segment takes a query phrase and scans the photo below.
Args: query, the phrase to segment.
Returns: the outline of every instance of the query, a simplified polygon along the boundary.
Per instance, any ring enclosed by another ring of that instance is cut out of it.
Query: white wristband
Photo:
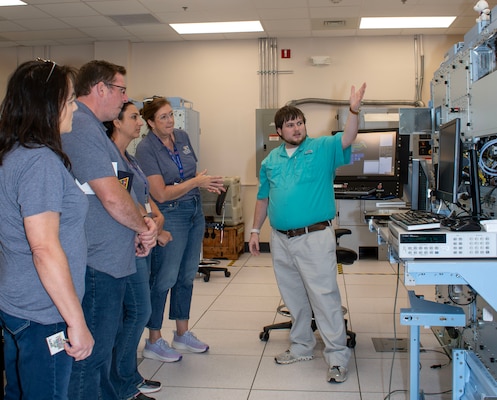
[[[260,234],[260,229],[252,228],[250,232],[251,234],[253,233]]]

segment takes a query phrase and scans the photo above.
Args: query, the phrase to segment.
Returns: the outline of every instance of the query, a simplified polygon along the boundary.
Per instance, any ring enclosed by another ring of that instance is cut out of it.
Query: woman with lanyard
[[[189,330],[190,311],[194,278],[198,270],[205,223],[200,197],[200,187],[217,194],[224,190],[222,176],[209,176],[205,170],[197,174],[196,169],[197,159],[186,131],[174,129],[174,114],[170,103],[166,98],[155,96],[144,101],[142,116],[151,131],[137,146],[136,156],[149,181],[151,194],[165,218],[164,229],[170,231],[174,239],[167,247],[155,247],[152,254],[151,287],[152,314],[148,324],[149,334],[143,353],[144,357],[166,362],[180,361],[182,355],[169,346],[168,342],[162,338],[161,331],[167,294],[171,289],[169,319],[177,321],[172,344],[175,349],[199,353],[207,351],[209,346],[198,339]]]
[[[119,331],[113,356],[111,379],[119,399],[139,399],[143,400],[152,399],[144,393],[152,393],[161,389],[161,383],[144,379],[138,371],[136,357],[137,348],[146,324],[150,318],[151,310],[149,281],[150,275],[150,263],[151,255],[144,257],[136,257],[136,264],[137,272],[127,278],[123,315],[123,325]],[[143,122],[137,108],[132,102],[127,102],[123,107],[117,119],[106,123],[107,134],[114,143],[128,167],[128,172],[118,170],[118,177],[123,185],[129,190],[134,191],[143,214],[152,217],[157,224],[159,233],[158,244],[163,246],[172,239],[169,232],[162,230],[164,218],[154,202],[150,199],[148,181],[135,159],[125,150],[131,141],[139,136]]]

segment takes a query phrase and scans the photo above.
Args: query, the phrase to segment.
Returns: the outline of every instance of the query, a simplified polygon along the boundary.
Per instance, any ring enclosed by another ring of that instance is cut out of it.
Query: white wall
[[[61,64],[70,64],[77,67],[94,58],[101,58],[125,65],[128,71],[127,82],[129,97],[138,100],[153,94],[184,98],[192,102],[195,110],[199,111],[201,131],[200,141],[201,155],[199,169],[207,168],[209,173],[230,176],[239,175],[241,179],[245,223],[250,229],[257,188],[255,153],[255,110],[259,107],[258,40],[226,40],[153,43],[99,42],[94,45],[54,46],[34,48],[0,48],[0,94],[4,92],[8,76],[20,62],[38,57],[50,58]],[[279,107],[291,100],[309,97],[348,100],[351,85],[368,84],[366,99],[377,100],[415,100],[415,57],[413,36],[398,37],[278,39],[278,49],[291,49],[292,59],[279,59],[279,70],[293,71],[279,76]],[[462,37],[428,36],[422,39],[425,58],[425,75],[422,99],[427,106],[430,98],[429,83],[448,49]],[[337,126],[330,106],[307,104],[301,107],[308,120],[308,133],[312,136],[327,134]],[[318,67],[310,65],[309,56],[326,55],[331,57],[331,65]],[[267,222],[261,236],[262,241],[269,241]]]

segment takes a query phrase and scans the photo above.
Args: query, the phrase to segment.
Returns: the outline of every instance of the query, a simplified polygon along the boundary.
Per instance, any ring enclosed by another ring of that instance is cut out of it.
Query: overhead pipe
[[[424,107],[424,103],[419,100],[412,101],[408,100],[363,100],[360,105],[367,106],[405,106],[420,107]],[[349,100],[337,100],[333,99],[313,98],[303,98],[301,99],[291,100],[286,103],[286,105],[296,106],[309,103],[329,105],[336,106],[349,106],[350,103]]]
[[[414,38],[415,66],[415,101],[405,100],[363,100],[361,104],[365,106],[401,106],[424,107],[426,106],[422,100],[422,92],[424,80],[424,55],[423,44],[421,35],[416,35]],[[349,100],[340,100],[316,98],[302,98],[304,99],[292,100],[286,104],[295,106],[309,103],[330,105],[337,106],[349,106]]]

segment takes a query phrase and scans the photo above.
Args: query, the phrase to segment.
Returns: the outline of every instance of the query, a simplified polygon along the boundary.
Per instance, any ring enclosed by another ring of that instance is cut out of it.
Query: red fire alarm
[[[282,49],[281,52],[281,57],[282,59],[289,58],[287,59],[291,58],[291,50],[289,49]]]

